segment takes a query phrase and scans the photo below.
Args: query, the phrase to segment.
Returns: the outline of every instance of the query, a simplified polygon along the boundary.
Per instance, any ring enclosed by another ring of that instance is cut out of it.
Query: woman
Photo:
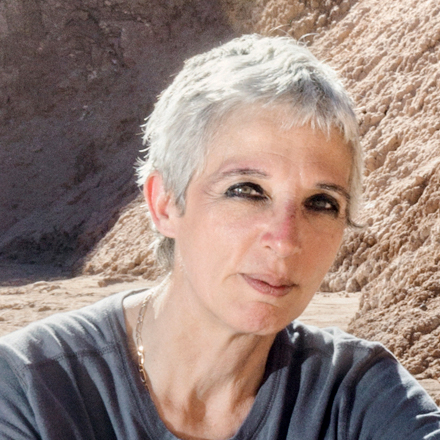
[[[361,158],[356,121],[349,98],[332,71],[291,39],[244,36],[188,61],[171,86],[163,93],[144,129],[149,155],[138,171],[151,217],[157,231],[156,254],[165,274],[153,289],[118,294],[85,309],[53,317],[1,339],[0,428],[3,438],[20,439],[311,439],[440,439],[440,412],[424,391],[382,346],[357,339],[335,329],[323,331],[294,321],[306,307],[336,255],[346,225],[350,224],[360,197]]]

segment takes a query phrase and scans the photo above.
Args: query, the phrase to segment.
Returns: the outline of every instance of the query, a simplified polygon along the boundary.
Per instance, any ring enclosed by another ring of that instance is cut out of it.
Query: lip
[[[241,274],[242,278],[254,289],[260,293],[276,297],[282,297],[288,294],[296,285],[289,280],[282,278],[278,278],[271,275],[251,274]]]

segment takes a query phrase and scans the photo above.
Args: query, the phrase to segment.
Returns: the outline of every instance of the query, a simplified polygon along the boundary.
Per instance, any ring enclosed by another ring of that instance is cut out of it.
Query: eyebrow
[[[351,197],[348,191],[342,186],[334,184],[322,183],[318,183],[317,186],[318,188],[339,193],[340,194],[348,201],[346,202],[350,202],[351,198]]]
[[[229,177],[240,176],[253,176],[261,178],[269,178],[268,174],[258,169],[244,167],[246,168],[237,168],[222,172],[215,178],[214,182],[218,182],[225,178]]]

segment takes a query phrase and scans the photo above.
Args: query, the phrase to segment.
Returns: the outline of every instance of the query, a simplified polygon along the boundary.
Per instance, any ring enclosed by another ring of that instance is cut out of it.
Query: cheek
[[[201,269],[209,270],[215,274],[221,272],[226,265],[238,264],[240,258],[246,250],[246,243],[253,241],[246,238],[250,235],[252,221],[238,210],[220,208],[222,207],[207,206],[206,208],[185,219],[180,228],[176,237],[176,253],[180,255],[184,264],[193,264]]]
[[[344,227],[338,231],[334,231],[331,233],[323,233],[319,234],[311,232],[310,240],[307,246],[308,250],[305,251],[309,256],[308,260],[310,265],[315,267],[317,271],[317,277],[323,277],[327,272],[333,263],[339,249],[342,239]]]
[[[240,203],[236,203],[226,200],[225,202],[214,205],[208,206],[203,216],[203,220],[200,221],[200,230],[213,240],[220,241],[224,240],[231,241],[235,243],[240,240],[243,235],[258,227],[259,219],[258,210],[244,205]]]

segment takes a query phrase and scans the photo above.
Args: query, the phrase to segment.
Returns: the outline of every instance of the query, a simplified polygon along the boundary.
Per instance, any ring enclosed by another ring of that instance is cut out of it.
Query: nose
[[[303,231],[301,215],[300,211],[296,208],[292,206],[288,206],[272,212],[267,221],[265,229],[262,235],[262,240],[263,246],[270,249],[280,258],[286,258],[292,255],[300,253],[302,248],[302,239]]]

